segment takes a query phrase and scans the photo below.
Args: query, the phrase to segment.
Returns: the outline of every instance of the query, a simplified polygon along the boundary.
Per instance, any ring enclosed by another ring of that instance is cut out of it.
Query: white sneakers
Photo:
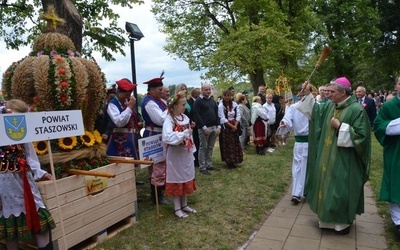
[[[275,150],[272,148],[267,148],[266,151],[270,153],[273,153]]]

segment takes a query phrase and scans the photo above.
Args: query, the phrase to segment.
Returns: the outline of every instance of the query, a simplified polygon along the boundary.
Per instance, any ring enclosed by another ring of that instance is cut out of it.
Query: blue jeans
[[[218,136],[216,132],[217,128],[218,127],[215,126],[206,128],[212,131],[209,135],[205,135],[203,130],[202,129],[198,129],[199,135],[199,151],[198,155],[199,165],[199,170],[206,170],[206,168],[212,167],[212,157],[213,149],[217,136]]]

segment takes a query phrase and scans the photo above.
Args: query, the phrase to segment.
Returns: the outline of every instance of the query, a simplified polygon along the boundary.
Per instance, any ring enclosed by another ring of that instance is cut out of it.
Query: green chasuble
[[[312,211],[317,214],[319,220],[326,223],[345,224],[352,224],[356,215],[364,212],[364,196],[363,187],[369,176],[371,130],[368,117],[362,106],[358,104],[356,97],[353,95],[337,105],[331,102],[323,104],[316,103],[313,107],[313,111],[310,123],[309,134],[309,152],[306,176],[305,193],[306,200],[309,204]],[[341,147],[337,145],[338,137],[338,130],[331,127],[331,121],[332,117],[338,118],[341,122],[350,126],[349,131],[354,147]]]
[[[399,158],[400,152],[400,135],[394,135],[392,136],[386,135],[386,129],[389,123],[393,120],[400,118],[400,99],[396,96],[390,101],[385,102],[379,111],[374,123],[374,130],[376,138],[383,147],[383,152],[384,168],[381,185],[380,200],[387,201],[394,203],[400,203],[400,162]]]

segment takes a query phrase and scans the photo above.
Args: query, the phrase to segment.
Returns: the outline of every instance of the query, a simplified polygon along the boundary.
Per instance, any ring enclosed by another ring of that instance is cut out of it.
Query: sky
[[[141,40],[134,43],[136,67],[137,91],[141,94],[145,94],[147,90],[147,86],[143,82],[159,76],[164,69],[164,85],[170,85],[182,83],[186,83],[189,87],[200,87],[202,82],[200,78],[201,72],[190,71],[186,62],[175,58],[163,50],[163,47],[166,43],[166,35],[159,31],[159,26],[150,10],[151,6],[150,0],[141,5],[134,5],[133,9],[118,7],[114,9],[120,16],[117,24],[125,31],[125,23],[128,22],[137,24],[144,36]],[[108,82],[113,83],[122,78],[127,78],[132,79],[130,45],[126,34],[127,40],[126,46],[124,46],[125,56],[118,54],[113,54],[117,61],[109,62],[105,61],[98,53],[94,55],[97,62],[106,76]],[[7,50],[4,43],[0,41],[0,76],[15,61],[22,59],[29,54],[32,48],[28,47],[21,48],[19,51],[13,50]]]

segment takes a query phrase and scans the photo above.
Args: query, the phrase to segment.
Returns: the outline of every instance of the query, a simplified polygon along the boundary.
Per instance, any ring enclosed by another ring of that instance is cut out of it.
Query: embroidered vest
[[[156,127],[162,128],[158,125],[153,122],[150,117],[145,108],[147,102],[151,100],[155,102],[162,111],[164,111],[166,108],[165,104],[160,100],[155,98],[154,97],[150,95],[145,95],[147,96],[143,99],[141,107],[143,118],[143,119],[145,122],[145,126]]]

